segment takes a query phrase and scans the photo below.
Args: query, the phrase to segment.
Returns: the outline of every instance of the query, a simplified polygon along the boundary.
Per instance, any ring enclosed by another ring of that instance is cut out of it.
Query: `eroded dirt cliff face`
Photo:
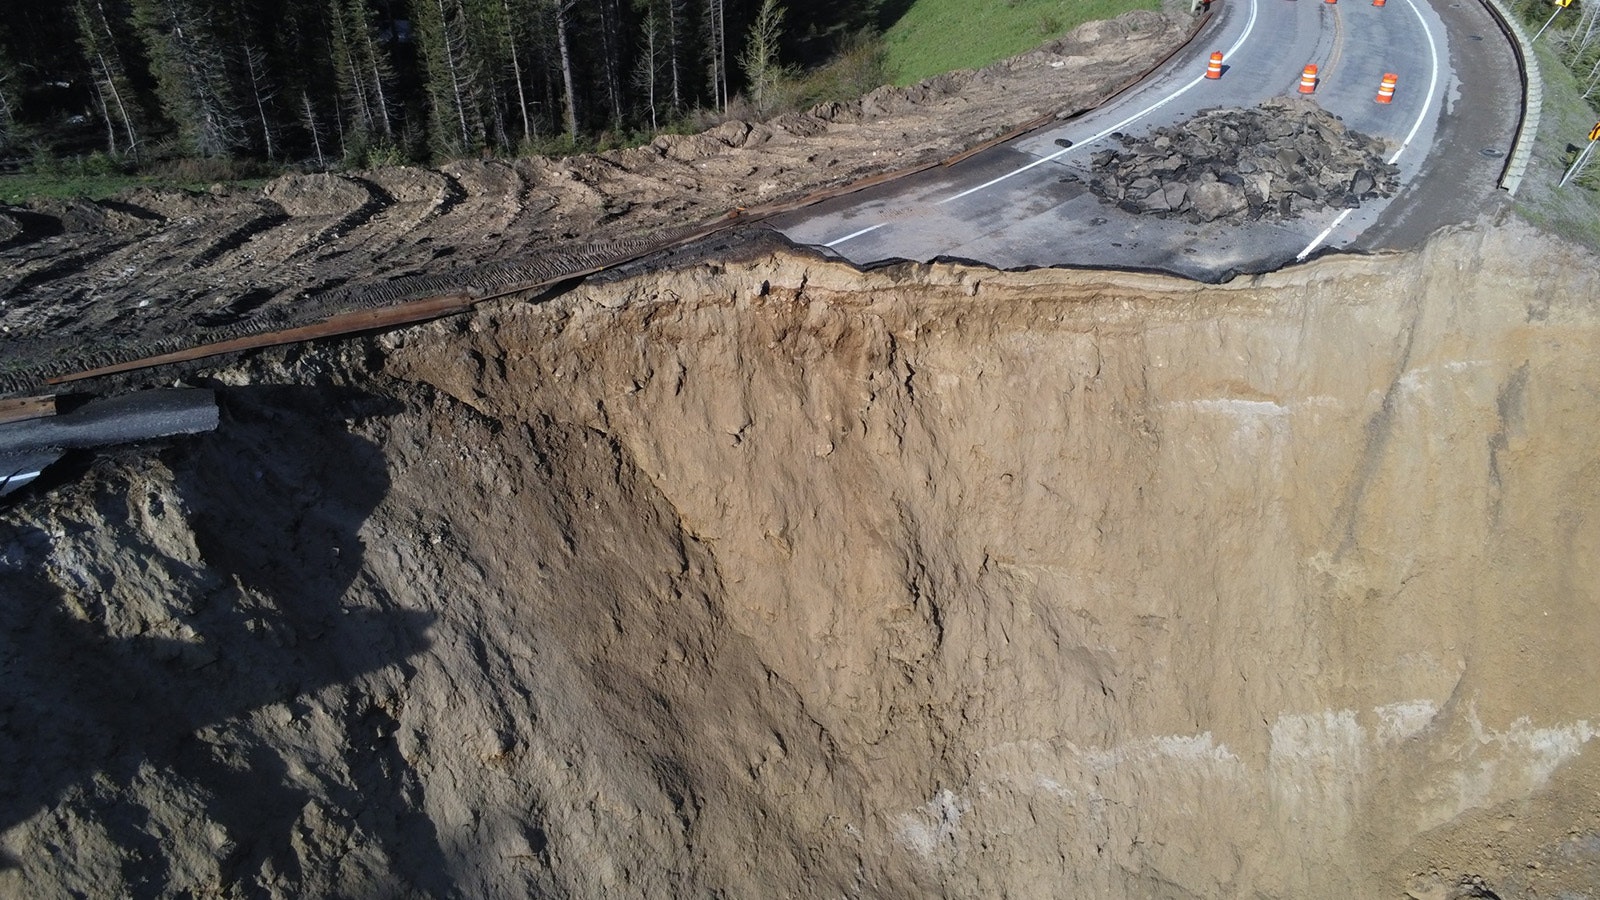
[[[1413,256],[1325,261],[1226,287],[1143,276],[911,266],[865,274],[766,244],[663,274],[590,283],[548,304],[500,303],[463,318],[222,371],[224,426],[147,458],[115,458],[0,517],[6,651],[4,766],[26,775],[5,798],[3,893],[142,892],[525,895],[1292,897],[1550,895],[1600,884],[1600,693],[1600,572],[1600,271],[1590,259],[1515,225],[1445,234]]]

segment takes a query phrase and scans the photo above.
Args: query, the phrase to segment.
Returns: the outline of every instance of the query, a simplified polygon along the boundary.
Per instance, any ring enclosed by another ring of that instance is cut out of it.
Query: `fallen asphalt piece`
[[[105,447],[165,437],[206,432],[216,429],[219,418],[214,392],[208,389],[185,388],[147,391],[117,397],[92,400],[70,412],[0,425],[0,497],[27,485],[69,450]]]

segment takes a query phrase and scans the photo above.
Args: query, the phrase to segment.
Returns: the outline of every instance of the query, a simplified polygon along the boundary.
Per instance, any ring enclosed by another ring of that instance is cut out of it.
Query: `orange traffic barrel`
[[[1299,92],[1305,94],[1313,93],[1316,87],[1317,81],[1317,66],[1313,64],[1307,64],[1304,69],[1299,87]]]
[[[1376,102],[1386,104],[1391,103],[1393,98],[1398,78],[1397,74],[1391,73],[1386,73],[1382,78],[1376,97]]]
[[[1373,0],[1372,5],[1376,7],[1381,7],[1385,6],[1385,0]]]
[[[1209,79],[1220,79],[1222,74],[1222,69],[1223,55],[1221,51],[1211,53],[1205,77]]]

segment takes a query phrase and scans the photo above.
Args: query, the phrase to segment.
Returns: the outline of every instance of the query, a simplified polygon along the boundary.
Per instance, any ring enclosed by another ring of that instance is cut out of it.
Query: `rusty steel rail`
[[[629,251],[615,251],[597,263],[579,268],[559,268],[552,274],[529,280],[503,276],[524,266],[488,266],[478,268],[479,279],[451,292],[336,314],[309,324],[234,338],[48,378],[45,383],[56,385],[162,365],[194,361],[218,355],[355,334],[427,321],[467,311],[477,304],[524,291],[544,289],[601,272],[633,260],[705,237],[732,225],[729,219],[693,231],[645,243],[636,243]]]

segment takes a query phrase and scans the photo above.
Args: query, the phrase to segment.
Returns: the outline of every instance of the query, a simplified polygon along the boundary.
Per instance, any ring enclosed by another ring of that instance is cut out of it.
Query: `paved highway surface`
[[[1236,273],[1268,271],[1328,249],[1364,250],[1411,247],[1441,226],[1469,220],[1501,199],[1495,184],[1512,146],[1520,113],[1521,87],[1512,47],[1478,0],[1388,0],[1382,8],[1357,0],[1217,0],[1215,13],[1200,35],[1149,78],[1100,109],[987,151],[957,165],[932,170],[776,218],[772,225],[795,242],[818,246],[864,267],[896,260],[965,259],[1003,268],[1064,266],[1161,270],[1209,281],[1224,280]],[[1086,190],[1091,154],[1117,145],[1113,133],[1138,136],[1214,107],[1249,107],[1276,96],[1295,96],[1304,65],[1318,65],[1320,79],[1313,99],[1357,131],[1390,139],[1403,186],[1397,197],[1365,202],[1355,210],[1332,209],[1282,223],[1202,224],[1129,213],[1101,202]],[[1378,84],[1387,71],[1400,76],[1392,104],[1375,103]],[[1203,78],[1207,59],[1214,49],[1225,52],[1225,73],[1219,81]]]

